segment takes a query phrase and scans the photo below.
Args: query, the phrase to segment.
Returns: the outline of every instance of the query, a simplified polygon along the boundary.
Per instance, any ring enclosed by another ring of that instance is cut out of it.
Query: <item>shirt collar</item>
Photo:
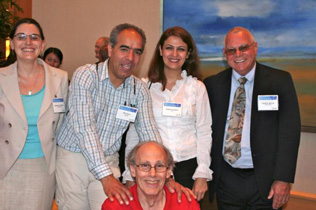
[[[101,81],[105,79],[109,79],[108,64],[109,59],[108,59],[103,63],[102,67],[102,71],[100,77],[100,79]]]
[[[256,62],[255,65],[253,67],[244,77],[248,78],[247,79],[247,83],[253,83],[254,77],[255,76]],[[237,82],[239,81],[237,80],[241,77],[243,77],[243,76],[239,75],[233,68],[232,79],[233,79]]]
[[[102,67],[102,71],[100,77],[100,79],[101,81],[106,79],[110,79],[109,76],[109,70],[108,66],[109,62],[109,59],[108,59],[103,63]],[[131,75],[130,77],[126,78],[123,84],[122,83],[123,87],[125,83],[125,87],[128,86],[134,85],[134,80],[131,79],[135,76]]]

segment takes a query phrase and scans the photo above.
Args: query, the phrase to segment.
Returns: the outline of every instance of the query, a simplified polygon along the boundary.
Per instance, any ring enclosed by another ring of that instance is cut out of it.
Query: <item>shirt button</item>
[[[54,139],[56,138],[52,138],[52,141],[56,140]]]
[[[10,122],[8,125],[11,129],[12,125]]]
[[[9,141],[7,140],[4,141],[6,142],[4,143],[9,144]]]
[[[52,124],[53,126],[55,123],[55,121],[53,121]]]

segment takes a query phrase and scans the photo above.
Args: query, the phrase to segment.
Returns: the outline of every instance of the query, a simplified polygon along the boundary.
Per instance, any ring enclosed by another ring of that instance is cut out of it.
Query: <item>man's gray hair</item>
[[[142,50],[144,50],[146,42],[146,37],[144,31],[140,28],[132,24],[126,23],[122,24],[120,24],[114,27],[111,32],[110,37],[110,42],[112,49],[117,43],[117,38],[118,34],[124,30],[129,29],[135,30],[135,31],[141,35],[143,41],[143,45]]]
[[[168,168],[174,168],[174,160],[171,153],[170,152],[165,146],[155,141],[145,141],[137,144],[128,155],[127,160],[127,164],[130,169],[131,164],[132,165],[134,165],[136,164],[135,159],[136,159],[136,155],[139,149],[144,145],[148,143],[154,143],[156,144],[163,149],[166,155],[167,159],[167,164]]]

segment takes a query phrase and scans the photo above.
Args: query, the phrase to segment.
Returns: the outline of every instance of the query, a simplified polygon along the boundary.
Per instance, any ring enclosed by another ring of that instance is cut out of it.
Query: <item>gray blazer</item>
[[[17,61],[13,64],[4,68],[0,68],[0,179],[4,178],[10,169],[15,163],[23,148],[25,143],[28,131],[28,126],[26,118],[18,84],[17,67]],[[54,98],[63,98],[66,104],[66,102],[68,91],[68,79],[67,72],[51,67],[42,60],[38,58],[38,62],[44,67],[45,75],[45,92],[37,124],[42,148],[50,175],[54,172],[56,159],[56,147],[55,132],[62,120],[64,114],[54,113],[53,109],[52,100]]]

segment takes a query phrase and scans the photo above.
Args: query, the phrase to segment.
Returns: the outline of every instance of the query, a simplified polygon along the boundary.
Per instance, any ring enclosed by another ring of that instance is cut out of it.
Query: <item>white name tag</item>
[[[162,115],[164,116],[181,117],[182,111],[182,105],[179,103],[173,103],[167,102],[163,102],[163,110]]]
[[[278,95],[258,95],[258,111],[277,111],[279,107],[278,100]]]
[[[65,106],[63,98],[53,98],[52,101],[54,113],[64,113],[65,111]]]
[[[135,121],[138,110],[139,109],[127,106],[120,105],[117,112],[116,118],[119,119],[125,120],[130,122],[134,122]]]

